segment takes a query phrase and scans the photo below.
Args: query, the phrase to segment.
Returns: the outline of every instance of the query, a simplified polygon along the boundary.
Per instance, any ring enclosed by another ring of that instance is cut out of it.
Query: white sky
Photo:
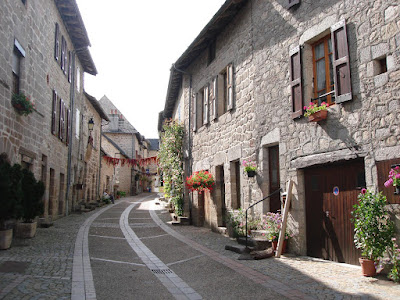
[[[147,138],[158,138],[157,126],[158,120],[158,113],[164,109],[170,71],[171,66],[182,54],[223,4],[226,0],[77,0],[78,5],[91,43],[90,51],[98,72],[97,76],[85,75],[85,90],[99,100],[104,94],[112,101],[128,120],[139,132]]]

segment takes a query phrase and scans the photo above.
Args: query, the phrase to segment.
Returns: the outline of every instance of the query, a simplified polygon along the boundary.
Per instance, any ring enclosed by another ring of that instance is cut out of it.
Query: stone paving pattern
[[[193,246],[198,245],[198,251],[202,252],[198,259],[203,259],[208,256],[214,259],[214,265],[218,266],[217,258],[225,266],[238,272],[236,278],[244,276],[268,288],[274,296],[280,288],[286,287],[285,293],[281,293],[281,299],[289,298],[296,299],[400,299],[400,286],[389,281],[382,275],[375,278],[362,277],[359,266],[354,266],[305,257],[298,257],[287,254],[278,259],[273,258],[255,261],[238,261],[238,254],[224,249],[226,245],[237,245],[236,241],[216,233],[212,233],[209,229],[190,226],[177,226],[165,225],[176,232],[176,236],[182,235]],[[49,228],[39,228],[35,238],[28,240],[14,239],[11,249],[0,252],[0,299],[71,299],[72,267],[74,252],[74,247],[78,231],[85,221],[100,209],[94,211],[80,215],[74,214],[55,221],[54,226]],[[6,262],[19,262],[20,268],[13,273],[3,269]],[[165,223],[170,220],[170,215],[164,210],[157,210],[156,215]],[[101,225],[101,216],[92,225]],[[301,295],[296,295],[296,291],[300,291]],[[130,215],[129,222],[134,221]],[[271,295],[265,295],[266,300]],[[141,223],[143,220],[135,220]]]

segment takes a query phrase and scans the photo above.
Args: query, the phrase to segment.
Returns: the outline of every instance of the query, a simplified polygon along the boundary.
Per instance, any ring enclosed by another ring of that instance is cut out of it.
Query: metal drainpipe
[[[71,184],[70,182],[71,178],[71,170],[72,166],[71,164],[72,156],[73,136],[72,132],[73,132],[72,128],[74,117],[74,102],[75,96],[74,98],[75,86],[75,50],[73,50],[71,55],[72,59],[72,69],[70,89],[70,105],[71,113],[69,122],[71,122],[71,129],[69,133],[69,140],[67,168],[67,177],[66,200],[66,216],[68,216],[69,212],[69,192]]]
[[[101,121],[100,128],[100,133],[99,150],[99,162],[98,181],[97,190],[97,194],[101,199],[100,194],[101,177],[102,161],[101,151],[102,133],[102,125],[103,127],[102,120],[103,120],[100,115],[100,123]]]

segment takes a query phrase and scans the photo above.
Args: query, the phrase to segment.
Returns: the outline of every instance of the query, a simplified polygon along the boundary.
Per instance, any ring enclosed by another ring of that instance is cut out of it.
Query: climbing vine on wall
[[[184,129],[183,124],[175,120],[169,119],[164,122],[163,128],[163,132],[161,135],[160,149],[158,154],[159,164],[163,171],[164,189],[165,196],[171,198],[174,204],[175,210],[178,215],[183,215],[183,191],[184,187],[183,152],[183,147]]]

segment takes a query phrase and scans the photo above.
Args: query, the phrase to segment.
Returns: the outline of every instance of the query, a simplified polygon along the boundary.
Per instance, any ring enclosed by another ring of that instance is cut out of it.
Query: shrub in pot
[[[382,258],[387,249],[392,245],[392,238],[394,234],[394,224],[389,215],[386,209],[386,197],[380,193],[373,193],[363,188],[358,197],[358,203],[353,206],[354,210],[352,212],[354,227],[354,240],[356,248],[361,249],[363,257],[360,260],[364,276],[375,276],[375,265],[371,270],[371,274],[364,270],[364,262],[370,265],[378,262],[378,260]]]
[[[3,153],[0,157],[0,231],[0,249],[8,249],[11,244],[13,232],[12,225],[9,221],[15,217],[22,198],[22,190],[21,186],[22,176],[21,166],[16,164],[11,166],[7,159],[7,156]]]
[[[43,214],[44,206],[42,201],[42,197],[45,189],[44,185],[41,181],[37,181],[31,171],[25,169],[21,171],[23,175],[22,180],[22,190],[23,194],[22,198],[21,207],[18,217],[22,219],[22,223],[17,224],[17,236],[23,238],[30,238],[34,236],[36,232],[36,222],[33,220],[39,215]]]

